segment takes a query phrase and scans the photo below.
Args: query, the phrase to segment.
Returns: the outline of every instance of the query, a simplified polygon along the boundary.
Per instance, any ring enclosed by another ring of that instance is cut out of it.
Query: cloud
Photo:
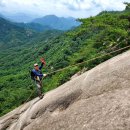
[[[106,10],[121,10],[125,9],[125,5],[123,4],[124,0],[86,0],[0,0],[0,12],[11,13],[18,13],[35,14],[42,16],[50,14],[54,14],[58,16],[64,16],[81,17],[87,17],[92,16],[97,14],[101,11]],[[125,0],[126,2],[130,2],[130,0]]]
[[[2,0],[0,2],[0,7],[5,7],[4,1]]]
[[[68,3],[67,1],[63,3],[64,5],[68,7],[68,9],[73,10],[81,10],[79,11],[84,10],[88,10],[96,8],[101,8],[103,10],[108,10],[106,9],[113,10],[120,10],[124,9],[125,6],[123,4],[124,1],[122,0],[118,0],[118,2],[115,0],[70,0]],[[130,2],[130,0],[125,0],[129,2]]]
[[[91,3],[89,2],[87,2],[83,0],[74,0],[76,1],[63,2],[63,6],[64,4],[68,9],[76,11],[83,10],[87,10],[91,8]]]
[[[125,9],[125,5],[123,4],[124,0],[117,0],[119,1],[113,0],[81,0],[83,1],[79,0],[70,0],[68,3],[67,1],[63,3],[68,9],[68,10],[77,11],[75,12],[79,14],[78,15],[83,17],[87,16],[86,17],[95,15],[102,11],[106,10],[111,11],[116,11],[123,10]],[[126,0],[124,1],[130,2],[130,0]]]

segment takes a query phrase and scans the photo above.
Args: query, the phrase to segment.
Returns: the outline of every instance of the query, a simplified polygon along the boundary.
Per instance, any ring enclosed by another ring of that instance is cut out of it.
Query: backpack
[[[30,75],[32,80],[35,80],[35,75],[33,71],[31,69]]]

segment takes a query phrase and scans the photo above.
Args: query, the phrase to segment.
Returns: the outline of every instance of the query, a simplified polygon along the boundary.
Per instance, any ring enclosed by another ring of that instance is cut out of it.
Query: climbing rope
[[[52,75],[54,73],[60,72],[64,70],[72,67],[81,65],[82,64],[87,63],[91,61],[93,61],[97,59],[101,58],[105,56],[110,55],[117,52],[130,48],[130,44],[129,46],[124,47],[111,52],[107,53],[104,54],[93,58],[86,61],[81,62],[73,65],[70,65],[61,69],[53,71],[49,73],[46,74],[48,75]],[[24,103],[24,104],[29,101],[29,100],[34,93],[36,89],[34,89]]]
[[[64,68],[50,72],[51,73],[47,73],[47,75],[50,75],[54,73],[59,72],[72,67],[75,66],[76,66],[89,62],[100,58],[114,53],[117,52],[124,50],[128,48],[130,48],[130,44],[129,46],[124,47],[116,50],[109,53],[104,54],[100,56],[95,57],[86,61],[81,62],[73,65],[70,65]]]
[[[71,67],[76,66],[89,62],[97,59],[103,57],[114,53],[117,52],[130,48],[130,44],[129,46],[124,47],[116,50],[109,53],[104,54],[100,56],[98,56],[83,62],[75,64],[76,65],[71,65],[61,69],[48,73],[48,75],[50,75],[54,73],[59,72]],[[34,89],[29,96],[22,105],[23,105],[29,101],[31,97],[34,93],[36,89]],[[17,110],[20,111],[21,107]]]

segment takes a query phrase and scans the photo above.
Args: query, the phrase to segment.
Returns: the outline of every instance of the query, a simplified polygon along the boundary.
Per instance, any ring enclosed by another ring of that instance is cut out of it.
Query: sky
[[[60,17],[68,17],[83,18],[87,18],[87,17],[96,15],[100,12],[105,10],[110,11],[110,10],[112,11],[119,10],[117,11],[123,10],[125,9],[125,5],[123,3],[124,1],[126,2],[130,2],[130,0],[4,0],[0,0],[0,14],[8,14],[13,15],[11,14],[21,13],[37,16],[43,16],[52,14],[56,15]]]

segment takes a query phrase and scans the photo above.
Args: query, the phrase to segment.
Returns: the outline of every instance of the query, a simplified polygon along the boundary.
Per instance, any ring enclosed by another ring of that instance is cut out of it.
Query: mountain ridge
[[[0,17],[1,17],[11,22],[16,24],[17,26],[24,27],[28,29],[32,29],[36,31],[40,31],[40,32],[48,30],[60,30],[65,31],[70,30],[80,25],[81,23],[74,18],[72,17],[64,18],[66,17],[59,17],[55,15],[47,15],[42,17],[36,18],[32,18],[31,16],[29,17],[30,16],[25,14],[19,13],[21,14],[16,14],[16,17],[15,15],[13,16],[8,16],[0,15]],[[15,20],[16,19],[18,20]]]
[[[74,27],[76,27],[80,25],[80,22],[76,21],[77,20],[71,17],[66,18],[62,17],[58,17],[54,15],[46,15],[48,16],[44,16],[44,17],[33,20],[32,23],[38,23],[44,26],[46,26],[46,25],[51,27],[52,28],[60,30],[68,30]]]

